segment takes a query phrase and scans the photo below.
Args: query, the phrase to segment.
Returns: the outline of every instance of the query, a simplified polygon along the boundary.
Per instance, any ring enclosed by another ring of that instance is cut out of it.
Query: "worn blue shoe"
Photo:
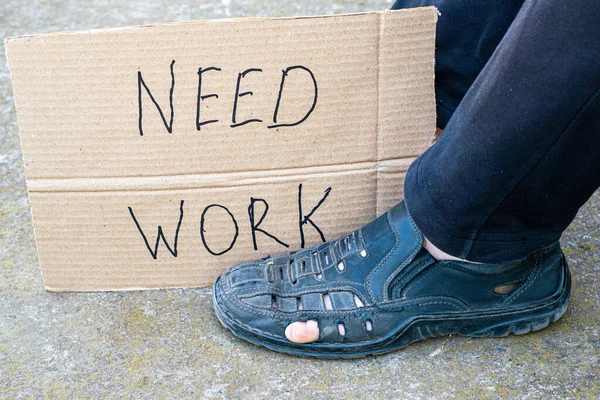
[[[522,334],[541,329],[560,318],[566,310],[570,294],[571,279],[566,261],[558,243],[532,254],[524,261],[505,264],[477,264],[453,261],[436,261],[423,247],[423,236],[415,225],[405,206],[401,203],[368,225],[339,239],[297,252],[234,266],[216,280],[213,290],[216,314],[223,325],[241,338],[276,351],[297,355],[325,358],[351,358],[384,353],[399,349],[419,340],[439,335],[458,334],[468,336],[505,336],[510,333]],[[291,322],[317,320],[320,332],[318,341],[307,344],[298,344],[288,341],[283,332]]]

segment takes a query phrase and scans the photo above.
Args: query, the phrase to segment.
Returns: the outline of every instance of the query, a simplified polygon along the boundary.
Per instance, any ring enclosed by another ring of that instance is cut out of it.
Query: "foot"
[[[320,334],[317,321],[311,320],[307,321],[297,321],[292,323],[286,327],[285,334],[286,338],[291,341],[297,343],[308,343],[317,341]],[[470,261],[456,257],[444,252],[432,243],[425,237],[423,237],[424,241],[423,248],[437,261],[452,260],[457,261],[470,262]]]
[[[424,239],[402,203],[368,225],[337,240],[297,252],[234,266],[217,279],[214,286],[214,300],[216,313],[221,322],[236,335],[253,343],[286,353],[327,358],[350,358],[393,351],[423,338],[448,334],[459,334],[469,336],[504,336],[510,333],[524,333],[543,328],[560,317],[566,309],[570,291],[570,276],[566,262],[558,244],[534,253],[524,261],[500,265],[476,264],[453,260],[437,261],[424,247]],[[295,324],[296,320],[306,324]]]

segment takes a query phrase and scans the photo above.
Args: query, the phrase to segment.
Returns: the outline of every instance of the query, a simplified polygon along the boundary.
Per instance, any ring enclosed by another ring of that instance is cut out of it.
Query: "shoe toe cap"
[[[280,314],[273,303],[276,298],[271,293],[277,289],[277,282],[270,277],[268,269],[272,265],[261,261],[237,265],[224,272],[215,282],[213,292],[216,311],[222,323],[237,334],[284,339],[284,334],[288,321],[284,322]]]

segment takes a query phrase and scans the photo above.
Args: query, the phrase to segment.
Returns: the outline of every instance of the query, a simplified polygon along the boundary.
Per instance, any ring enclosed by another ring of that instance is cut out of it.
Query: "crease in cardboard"
[[[210,188],[222,188],[293,181],[305,178],[311,179],[334,175],[344,175],[369,172],[376,173],[379,180],[379,174],[387,169],[399,172],[405,172],[415,157],[357,163],[308,167],[288,169],[257,171],[237,171],[233,172],[158,176],[85,178],[32,179],[28,181],[28,188],[30,192],[84,192],[107,191],[146,191],[179,190]],[[380,193],[376,192],[378,199]]]

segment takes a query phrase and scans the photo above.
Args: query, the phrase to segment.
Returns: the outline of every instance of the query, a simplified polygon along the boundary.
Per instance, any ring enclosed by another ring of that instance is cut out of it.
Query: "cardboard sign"
[[[411,162],[431,144],[436,130],[433,77],[436,9],[421,9],[303,18],[217,20],[19,37],[6,40],[6,49],[12,78],[40,262],[46,289],[60,291],[110,290],[198,286],[209,285],[227,266],[332,240],[363,225],[401,200],[404,174]]]

